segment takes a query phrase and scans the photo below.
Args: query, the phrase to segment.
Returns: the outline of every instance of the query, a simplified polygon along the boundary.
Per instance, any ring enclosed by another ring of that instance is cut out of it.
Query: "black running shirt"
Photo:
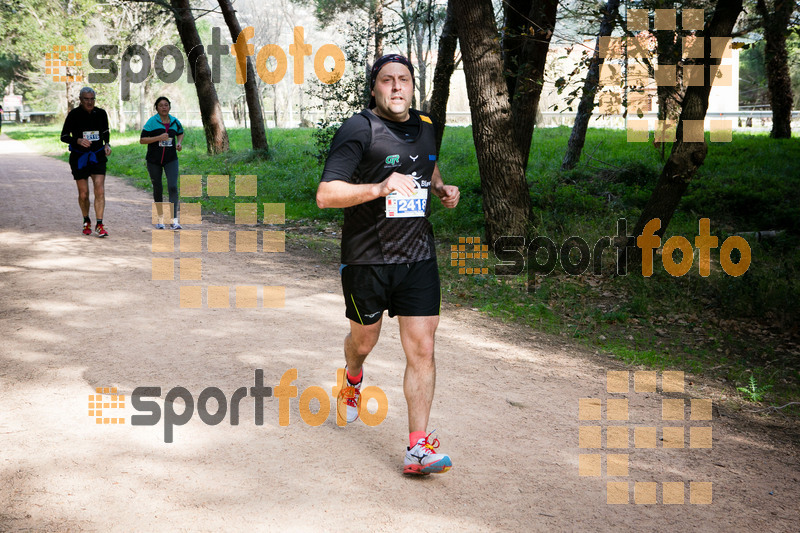
[[[408,122],[398,123],[381,118],[367,109],[344,122],[334,137],[321,179],[322,182],[340,180],[355,184],[380,183],[394,172],[413,176],[420,188],[427,190],[427,201],[423,216],[408,218],[386,218],[386,198],[382,197],[344,209],[344,223],[342,231],[341,260],[343,264],[394,264],[417,262],[435,257],[433,231],[429,221],[431,197],[431,181],[437,158],[434,126],[430,118],[412,109]]]
[[[103,147],[109,142],[110,134],[107,113],[102,108],[94,107],[91,112],[87,112],[84,108],[79,106],[71,110],[66,117],[61,134],[61,141],[69,145],[71,149],[69,162],[71,166],[76,167],[79,157],[88,151],[94,152],[96,158],[99,163],[107,161]],[[91,140],[92,144],[89,148],[84,148],[77,144],[77,139],[84,138]]]
[[[157,137],[166,132],[169,137],[168,141],[154,142],[147,144],[146,161],[155,164],[162,165],[178,159],[177,150],[177,136],[185,133],[179,120],[171,115],[168,116],[169,123],[163,123],[160,115],[157,113],[146,122],[140,135],[140,138],[151,137]]]

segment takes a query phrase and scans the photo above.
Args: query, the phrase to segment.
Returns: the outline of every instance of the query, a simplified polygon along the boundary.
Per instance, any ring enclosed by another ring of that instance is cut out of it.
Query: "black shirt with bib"
[[[431,207],[431,181],[437,158],[434,126],[430,118],[411,108],[409,121],[400,123],[381,118],[369,110],[365,110],[345,121],[334,137],[321,179],[323,182],[340,180],[356,184],[381,183],[394,172],[411,176],[419,187],[428,191],[424,216],[404,218],[386,218],[386,197],[381,197],[365,203],[345,208],[341,251],[343,264],[393,264],[417,262],[435,257],[433,232],[428,218]]]

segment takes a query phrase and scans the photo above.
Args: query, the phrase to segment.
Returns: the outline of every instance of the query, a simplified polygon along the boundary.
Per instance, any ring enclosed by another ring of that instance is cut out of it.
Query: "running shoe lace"
[[[440,444],[437,437],[433,441],[429,441],[430,436],[431,436],[435,430],[428,434],[425,439],[425,443],[423,448],[423,452],[427,454],[432,454],[436,453],[435,449],[439,447]]]
[[[356,390],[354,386],[346,386],[341,389],[340,396],[346,399],[345,402],[348,405],[353,406],[357,406],[356,395]]]

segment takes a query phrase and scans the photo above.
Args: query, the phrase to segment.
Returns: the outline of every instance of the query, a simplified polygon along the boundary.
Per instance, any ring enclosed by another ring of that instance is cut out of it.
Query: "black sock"
[[[98,225],[102,225],[103,222],[102,219],[97,219],[97,223]]]
[[[84,218],[84,223],[91,223],[91,221],[90,217],[86,216],[82,217]]]

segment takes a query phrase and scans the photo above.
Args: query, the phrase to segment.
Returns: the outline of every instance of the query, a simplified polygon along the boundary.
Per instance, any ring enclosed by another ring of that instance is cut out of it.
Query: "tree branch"
[[[158,5],[168,10],[173,13],[177,11],[169,3],[168,1],[162,0],[124,0],[125,2],[136,3],[150,3]],[[217,14],[221,14],[221,11],[217,8],[211,9],[193,8],[188,8],[184,11],[196,12],[200,12],[202,14],[194,20],[196,20],[206,15],[215,13]]]
[[[749,412],[759,413],[768,412],[777,412],[789,406],[796,405],[800,405],[800,402],[790,402],[780,407],[776,407],[772,406],[762,409],[756,410],[750,410]]]

